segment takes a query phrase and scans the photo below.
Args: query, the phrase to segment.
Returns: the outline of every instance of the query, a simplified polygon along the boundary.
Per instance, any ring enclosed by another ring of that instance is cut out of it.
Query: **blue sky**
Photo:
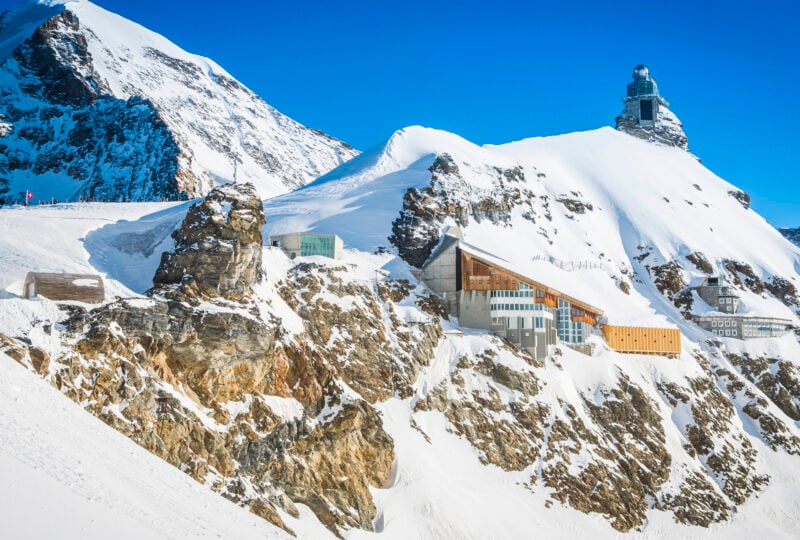
[[[800,226],[800,168],[796,162],[800,143],[797,101],[800,96],[800,33],[797,29],[800,4],[797,0],[671,2],[605,1],[492,2],[382,1],[244,1],[206,2],[96,0],[99,4],[161,33],[189,51],[209,56],[285,114],[365,149],[379,143],[401,126],[419,124],[453,131],[477,143],[500,143],[532,136],[557,134],[611,125],[622,108],[621,99],[634,65],[645,62],[685,127],[692,149],[711,170],[752,194],[754,207],[776,226]],[[12,0],[0,0],[0,10],[16,3]]]

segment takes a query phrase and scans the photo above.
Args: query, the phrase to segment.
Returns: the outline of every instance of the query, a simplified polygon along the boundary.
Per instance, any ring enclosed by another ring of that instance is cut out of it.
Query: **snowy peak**
[[[264,198],[297,188],[358,154],[350,146],[316,130],[306,128],[275,110],[213,61],[186,52],[158,34],[85,1],[64,3],[26,3],[4,14],[0,20],[0,148],[0,197],[14,202],[22,190],[30,190],[38,200],[66,200],[89,197],[117,200],[146,200],[204,195],[216,184],[232,180],[252,181]]]
[[[5,12],[0,14],[0,64],[23,42],[29,38],[39,26],[62,11],[65,7],[61,4],[51,5],[32,1],[23,3]]]

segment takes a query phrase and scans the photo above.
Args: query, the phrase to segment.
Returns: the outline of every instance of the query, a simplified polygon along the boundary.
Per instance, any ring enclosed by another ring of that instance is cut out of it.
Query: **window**
[[[300,252],[301,256],[322,255],[330,258],[334,258],[334,237],[326,235],[301,235],[301,241]]]
[[[713,327],[717,327],[717,322],[715,319],[713,322],[712,320],[711,326]]]
[[[640,100],[640,119],[644,121],[653,121],[653,100]]]
[[[732,331],[732,336],[737,336],[737,331],[738,330],[734,329]]]

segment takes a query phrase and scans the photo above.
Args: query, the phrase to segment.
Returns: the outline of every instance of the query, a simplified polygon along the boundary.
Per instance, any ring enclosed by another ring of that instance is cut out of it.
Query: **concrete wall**
[[[453,241],[448,246],[427,263],[422,272],[422,278],[426,285],[442,297],[449,315],[460,317],[459,310],[459,295],[457,277],[457,242]]]
[[[471,291],[461,290],[459,293],[459,324],[471,328],[480,328],[489,330],[492,328],[491,319],[490,291]]]
[[[301,250],[301,233],[292,233],[288,234],[270,236],[269,242],[271,246],[275,246],[276,242],[280,244],[279,247],[291,258],[300,256]]]
[[[637,124],[644,126],[653,126],[657,121],[659,112],[660,100],[654,97],[648,97],[643,99],[651,100],[653,103],[653,121],[642,121],[640,116],[640,98],[635,98],[629,99],[625,101],[626,105],[626,113],[631,116],[635,117],[637,120]]]
[[[700,297],[709,305],[715,309],[724,312],[735,313],[738,311],[739,303],[739,299],[728,292],[728,287],[712,286],[698,286],[695,289]],[[732,298],[732,304],[719,305],[719,296],[721,295]]]

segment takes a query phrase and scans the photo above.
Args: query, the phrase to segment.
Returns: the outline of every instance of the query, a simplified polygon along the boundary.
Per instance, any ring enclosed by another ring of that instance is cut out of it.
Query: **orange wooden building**
[[[660,355],[676,358],[681,354],[681,334],[677,328],[660,328],[604,325],[603,330],[606,340],[611,348],[617,352],[637,354]]]

